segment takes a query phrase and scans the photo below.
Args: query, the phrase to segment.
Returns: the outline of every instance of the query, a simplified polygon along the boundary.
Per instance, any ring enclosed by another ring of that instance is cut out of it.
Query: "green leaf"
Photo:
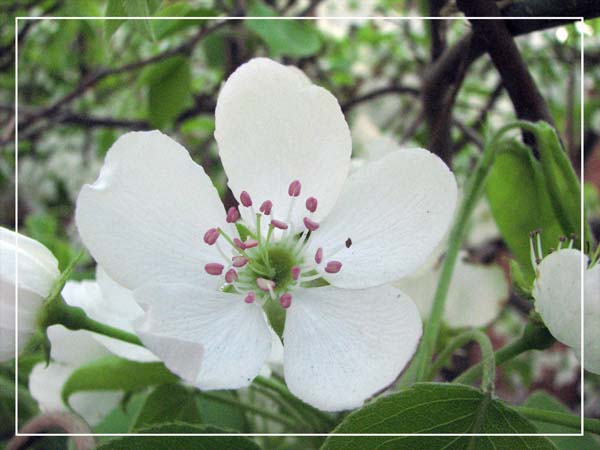
[[[162,0],[108,0],[106,9],[105,16],[110,17],[123,17],[127,16],[134,17],[150,17],[159,6]],[[154,31],[150,20],[146,19],[135,19],[131,21],[135,30],[150,40],[155,40]],[[126,21],[122,19],[110,19],[105,21],[105,37],[108,41],[116,31]]]
[[[556,247],[560,236],[565,234],[556,217],[552,208],[539,162],[534,159],[530,150],[514,139],[510,139],[502,142],[487,180],[486,193],[492,214],[503,237],[521,268],[525,285],[532,285],[534,274],[530,257],[530,232],[537,229],[542,229],[541,237],[545,251],[552,247]]]
[[[522,406],[545,410],[566,413],[572,413],[567,406],[563,404],[556,398],[543,391],[535,391]],[[591,435],[586,435],[582,437],[551,437],[550,439],[555,443],[559,450],[600,450],[600,444]],[[533,421],[537,429],[542,433],[548,434],[555,433],[560,433],[571,434],[575,433],[573,429],[559,425],[542,422]]]
[[[63,385],[62,394],[63,401],[67,404],[70,396],[75,393],[85,391],[128,391],[140,389],[150,386],[173,382],[177,382],[177,377],[173,374],[161,363],[144,363],[132,361],[112,356],[108,356],[79,367]]]
[[[144,406],[148,393],[145,391],[133,394],[127,401],[114,408],[99,424],[95,426],[93,431],[98,434],[107,433],[129,433],[142,407]],[[100,443],[106,442],[108,439],[104,438],[99,438]]]
[[[165,450],[169,449],[184,450],[261,450],[260,446],[250,439],[233,434],[229,436],[203,436],[202,438],[190,436],[131,436],[114,439],[103,445],[99,446],[96,450]],[[169,424],[140,430],[144,434],[154,433],[161,434],[183,434],[187,433],[206,434],[231,433],[230,430],[209,426],[182,424]]]
[[[149,119],[152,124],[160,129],[176,118],[178,114],[182,111],[191,98],[191,71],[189,60],[183,57],[173,57],[156,66],[151,68],[146,75],[149,85],[149,91],[148,95],[149,103]]]
[[[196,28],[208,19],[188,19],[184,20],[150,20],[155,35],[158,40],[171,36],[188,28]],[[169,4],[157,11],[154,15],[156,17],[212,17],[217,15],[214,10],[206,8],[198,8],[194,9],[190,4],[183,2]]]
[[[179,422],[179,421],[192,424],[197,423],[201,423],[201,417],[195,399],[195,392],[191,389],[176,383],[172,383],[159,386],[154,389],[147,398],[145,403],[141,410],[132,427],[133,433],[143,428],[147,428],[153,425],[168,423]]]
[[[245,21],[246,27],[258,35],[265,43],[268,47],[272,56],[308,57],[317,53],[321,47],[321,38],[313,22],[306,20],[280,20],[276,19],[270,20],[252,20],[250,19]],[[278,16],[277,12],[272,8],[260,2],[255,2],[248,8],[248,16],[267,17]]]
[[[200,411],[200,415],[202,419],[202,423],[207,424],[214,425],[238,431],[244,431],[246,427],[246,418],[244,412],[240,409],[232,405],[222,402],[201,395],[196,397],[197,404]],[[237,392],[222,391],[221,395],[225,397],[230,397],[237,400]]]
[[[526,419],[499,401],[491,399],[477,389],[468,386],[436,383],[417,383],[411,387],[392,395],[380,399],[348,415],[332,433],[355,433],[359,434],[400,433],[537,433],[536,428]],[[321,450],[430,450],[434,449],[459,450],[473,449],[522,450],[551,450],[557,448],[545,437],[490,437],[468,436],[429,437],[417,436],[392,437],[388,436],[374,437],[337,437],[331,434],[325,442]]]
[[[581,211],[580,206],[581,192],[580,183],[553,127],[545,122],[537,122],[535,126],[537,131],[536,136],[540,157],[540,161],[550,199],[556,216],[567,234],[579,234],[581,227]]]

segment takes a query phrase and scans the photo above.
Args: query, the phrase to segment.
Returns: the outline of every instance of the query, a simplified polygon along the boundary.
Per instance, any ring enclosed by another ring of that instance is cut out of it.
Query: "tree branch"
[[[365,94],[353,98],[341,105],[342,111],[346,113],[353,108],[364,102],[369,101],[381,96],[391,94],[410,94],[414,96],[418,96],[420,92],[418,88],[401,85],[394,85],[372,90]]]

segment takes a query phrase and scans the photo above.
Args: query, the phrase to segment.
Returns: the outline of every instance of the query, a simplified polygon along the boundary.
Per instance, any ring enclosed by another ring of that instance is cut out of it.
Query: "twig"
[[[341,105],[342,111],[346,113],[353,108],[364,102],[369,101],[381,96],[391,94],[410,94],[414,96],[419,95],[419,89],[412,87],[401,85],[395,85],[386,87],[379,88],[357,97],[355,97]]]

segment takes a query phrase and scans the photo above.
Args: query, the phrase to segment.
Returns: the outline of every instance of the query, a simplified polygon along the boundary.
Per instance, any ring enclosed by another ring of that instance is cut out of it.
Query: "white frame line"
[[[580,415],[580,433],[551,433],[547,434],[529,433],[494,433],[490,434],[476,433],[381,433],[371,434],[349,433],[188,433],[181,434],[167,433],[150,433],[146,434],[126,433],[19,433],[18,414],[18,357],[15,361],[15,436],[61,437],[80,436],[102,436],[115,437],[138,436],[199,436],[273,437],[289,436],[294,437],[324,437],[328,436],[351,437],[377,436],[390,437],[407,437],[411,436],[440,437],[476,436],[481,437],[584,437],[584,372],[582,363],[580,373],[581,396]],[[35,20],[39,21],[50,20],[316,20],[324,17],[299,17],[295,16],[277,17],[236,16],[226,17],[203,16],[175,17],[112,16],[108,17],[94,16],[59,16],[53,17],[15,16],[15,37],[18,33],[19,20]],[[476,17],[388,16],[337,16],[325,18],[337,20],[413,20],[467,20],[471,19],[494,20],[570,20],[579,21],[583,26],[585,19],[581,16],[564,16],[506,17],[502,16]],[[18,76],[19,46],[18,39],[15,39],[15,150],[15,230],[18,234],[18,86]],[[584,135],[584,32],[578,29],[580,37],[580,167],[582,185],[584,180],[584,159],[583,155]],[[581,313],[580,317],[581,331],[580,353],[581,361],[584,361],[584,289],[585,257],[582,251],[581,264]],[[18,252],[15,251],[15,356],[18,354]],[[581,216],[581,224],[580,237],[584,237],[584,198],[582,186],[580,202]],[[15,243],[18,249],[18,235]]]

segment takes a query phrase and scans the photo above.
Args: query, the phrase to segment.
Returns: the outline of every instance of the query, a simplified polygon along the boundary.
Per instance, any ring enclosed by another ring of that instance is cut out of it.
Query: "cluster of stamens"
[[[314,197],[308,197],[305,202],[306,214],[303,219],[303,229],[295,230],[291,218],[296,199],[301,195],[301,181],[295,180],[289,184],[288,194],[291,199],[285,219],[275,217],[273,201],[266,200],[259,206],[259,212],[255,211],[252,199],[248,192],[242,191],[239,197],[240,207],[248,208],[256,222],[250,224],[243,219],[237,206],[229,208],[226,215],[226,221],[236,225],[240,237],[231,237],[222,228],[211,228],[204,233],[204,241],[207,245],[216,246],[224,262],[207,263],[204,268],[209,275],[224,277],[223,291],[241,293],[246,303],[252,303],[258,299],[262,301],[278,299],[281,306],[286,309],[290,307],[292,300],[292,290],[299,286],[308,286],[322,278],[319,268],[329,274],[336,274],[342,269],[342,263],[335,260],[325,261],[323,248],[319,247],[313,255],[306,255],[310,240],[320,226],[313,216],[318,206],[318,200]],[[261,222],[269,219],[266,236],[263,236]],[[224,241],[230,248],[228,253],[221,245]]]
[[[537,229],[529,233],[530,241],[530,255],[532,267],[536,269],[544,257],[541,236],[541,230]],[[552,253],[556,250],[560,250],[564,248],[573,248],[574,243],[577,238],[576,234],[571,234],[568,238],[562,235],[559,239],[558,245],[556,249],[552,248],[549,249],[548,254]]]

